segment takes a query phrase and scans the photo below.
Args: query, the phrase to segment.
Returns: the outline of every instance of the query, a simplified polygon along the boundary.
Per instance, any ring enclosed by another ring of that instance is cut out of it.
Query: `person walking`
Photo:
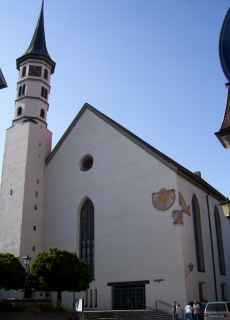
[[[193,310],[194,316],[194,320],[199,320],[200,318],[200,306],[198,302],[196,301],[194,301]]]
[[[181,312],[180,304],[177,304],[176,309],[176,319],[178,320],[180,317],[180,310]]]
[[[175,300],[172,306],[172,310],[173,318],[175,320],[177,320],[176,315],[176,314],[177,300],[176,302]]]
[[[186,314],[186,316],[188,320],[192,320],[192,314],[193,310],[192,306],[188,303],[185,307],[184,309]]]

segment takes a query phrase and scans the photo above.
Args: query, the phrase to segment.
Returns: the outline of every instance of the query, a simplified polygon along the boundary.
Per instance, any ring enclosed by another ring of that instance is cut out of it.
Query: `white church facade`
[[[13,123],[7,132],[2,174],[1,199],[0,252],[10,252],[21,258],[27,254],[33,259],[39,251],[54,247],[75,252],[90,264],[94,280],[86,292],[75,293],[74,298],[84,298],[85,309],[93,310],[110,309],[129,309],[131,304],[134,309],[155,308],[158,300],[170,305],[175,299],[183,305],[192,300],[205,301],[230,300],[230,248],[229,241],[230,227],[222,212],[220,203],[226,200],[224,196],[202,179],[199,172],[193,173],[166,156],[102,113],[86,103],[52,151],[52,136],[47,127],[48,99],[50,91],[50,78],[55,69],[55,63],[50,57],[46,48],[42,3],[42,8],[32,41],[26,53],[16,61],[19,73]],[[65,293],[63,301],[73,305],[73,293]],[[13,293],[1,291],[0,297],[12,297]],[[194,267],[191,272],[188,267],[191,263]],[[51,298],[55,300],[56,294],[51,293]]]

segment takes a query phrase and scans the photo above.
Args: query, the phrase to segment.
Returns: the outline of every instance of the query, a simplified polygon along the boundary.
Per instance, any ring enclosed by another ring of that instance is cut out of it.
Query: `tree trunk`
[[[61,291],[57,291],[57,305],[60,305],[62,302],[62,292]]]

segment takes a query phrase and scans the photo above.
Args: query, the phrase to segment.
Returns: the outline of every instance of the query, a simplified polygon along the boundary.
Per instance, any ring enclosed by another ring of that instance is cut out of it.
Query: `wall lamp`
[[[26,271],[28,271],[30,263],[30,262],[32,258],[27,255],[24,257],[22,257],[23,261],[23,263],[25,266]]]
[[[230,220],[230,201],[227,197],[226,201],[220,203],[221,206],[225,217],[226,219]]]
[[[24,294],[24,299],[31,298],[31,291],[29,287],[30,285],[28,276],[29,272],[29,266],[32,258],[27,255],[24,257],[22,257],[24,266],[25,266],[25,277]]]
[[[191,262],[190,264],[188,264],[189,271],[187,272],[185,271],[186,276],[187,278],[188,274],[192,272],[194,268],[194,266]]]

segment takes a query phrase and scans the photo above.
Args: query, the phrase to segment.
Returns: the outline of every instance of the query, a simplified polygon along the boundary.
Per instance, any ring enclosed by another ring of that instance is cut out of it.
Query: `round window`
[[[80,167],[82,171],[88,171],[93,165],[93,157],[91,155],[87,155],[83,157],[80,163]]]

